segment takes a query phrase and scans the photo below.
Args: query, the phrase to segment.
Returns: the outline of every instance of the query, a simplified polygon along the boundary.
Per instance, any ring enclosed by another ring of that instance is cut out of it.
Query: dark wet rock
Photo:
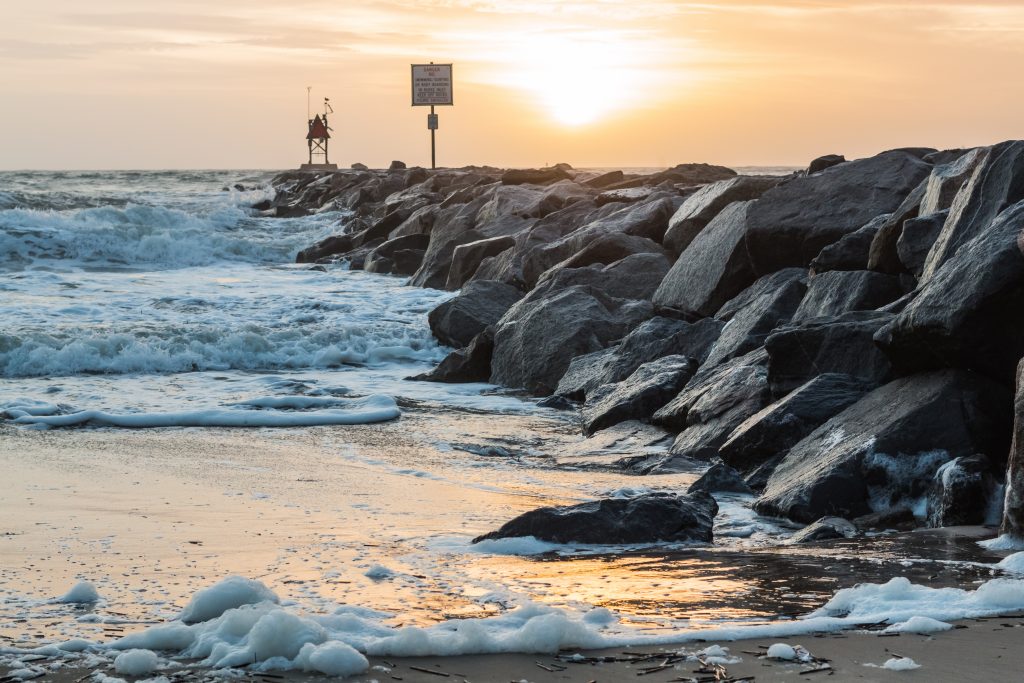
[[[754,492],[736,470],[723,463],[715,463],[705,473],[689,486],[687,492],[692,493],[699,491],[710,493],[738,493],[749,494]]]
[[[570,174],[563,169],[556,166],[542,169],[514,169],[506,171],[501,177],[501,182],[505,185],[520,185],[524,184],[539,185],[545,185],[570,178]]]
[[[911,530],[917,527],[917,521],[910,507],[898,506],[893,508],[871,513],[854,518],[853,523],[861,530],[885,530],[889,529],[906,530]]]
[[[298,252],[296,259],[296,263],[312,263],[326,257],[343,254],[349,251],[353,248],[352,236],[347,234],[342,235],[336,235],[328,237],[312,246]]]
[[[313,272],[327,272],[327,268],[323,265],[315,265],[311,266],[306,270]]]
[[[766,338],[765,347],[770,358],[768,379],[774,396],[783,396],[817,376],[826,373],[846,374],[871,383],[881,383],[888,378],[892,370],[889,359],[874,342],[875,333],[894,318],[893,314],[874,311],[850,312],[834,318],[817,318],[782,326]]]
[[[1008,141],[982,150],[970,177],[957,194],[950,207],[950,212],[938,237],[928,256],[921,278],[926,282],[935,276],[940,267],[952,258],[963,246],[989,229],[997,215],[1006,207],[1024,200],[1024,141]]]
[[[701,163],[683,163],[652,175],[649,182],[656,185],[666,182],[685,185],[702,185],[728,179],[737,176],[736,171],[727,167]]]
[[[530,294],[546,295],[551,292],[577,285],[589,286],[601,291],[607,295],[616,298],[649,300],[671,266],[667,257],[660,253],[642,253],[631,255],[608,265],[594,264],[585,267],[569,268],[556,266],[543,274]]]
[[[555,393],[577,400],[584,400],[587,394],[603,384],[619,382],[627,378],[641,365],[669,355],[683,355],[701,364],[725,323],[712,319],[705,319],[692,323],[658,316],[646,321],[623,338],[617,346],[574,358],[559,383]]]
[[[658,305],[677,309],[701,317],[711,316],[727,302],[740,293],[757,279],[747,250],[748,213],[754,201],[732,203],[718,214],[680,255],[654,295],[654,302]]]
[[[619,233],[647,238],[655,242],[660,242],[668,226],[669,219],[672,215],[675,207],[671,198],[661,193],[657,193],[643,201],[620,209],[606,216],[599,218],[583,227],[584,234],[594,236],[604,233]]]
[[[465,348],[453,351],[431,372],[409,378],[414,380],[453,383],[486,382],[490,374],[490,368],[493,351],[493,328],[488,328],[475,336]]]
[[[403,222],[392,230],[388,235],[389,239],[414,234],[429,234],[432,228],[440,209],[436,204],[429,204],[413,211]]]
[[[425,235],[410,235],[389,240],[381,244],[368,253],[364,262],[364,269],[368,272],[389,273],[403,275],[411,275],[419,266],[425,249],[429,241],[429,237]]]
[[[683,496],[666,493],[652,493],[630,498],[616,498],[599,500],[570,506],[541,508],[530,511],[508,522],[496,531],[474,538],[474,543],[490,539],[530,536],[553,543],[626,544],[662,542],[712,541],[713,520],[719,508],[710,494],[702,493]]]
[[[571,411],[577,409],[577,404],[565,397],[556,394],[540,400],[537,404],[540,407],[564,411]]]
[[[864,270],[868,268],[871,248],[874,239],[879,230],[888,222],[892,214],[881,214],[870,221],[859,229],[844,236],[838,241],[826,247],[811,261],[810,270],[815,274],[838,270]]]
[[[602,385],[588,395],[582,411],[584,433],[588,435],[612,425],[630,420],[647,418],[679,393],[696,371],[696,364],[685,356],[673,355],[643,364],[627,378],[620,382]]]
[[[680,430],[670,449],[673,458],[679,460],[707,460],[716,456],[719,448],[731,433],[745,420],[768,404],[770,400],[767,383],[767,355],[762,348],[706,370],[702,368],[676,397],[653,415],[652,421],[666,428]],[[672,465],[667,461],[658,467],[662,470]]]
[[[1003,211],[989,228],[965,245],[919,288],[915,296],[891,323],[879,330],[876,339],[900,371],[907,372],[936,367],[951,366],[977,370],[1007,384],[1011,384],[1016,363],[1024,354],[1024,254],[1018,241],[1024,228],[1024,200]]]
[[[611,205],[627,204],[631,204],[644,202],[661,191],[657,188],[646,186],[639,186],[635,184],[642,181],[638,180],[634,182],[627,181],[614,185],[609,186],[595,197],[596,204],[600,207]]]
[[[793,318],[798,321],[822,317],[836,317],[852,311],[864,311],[877,309],[890,303],[902,296],[903,290],[897,277],[872,271],[830,271],[813,276],[811,280],[804,298]]]
[[[354,162],[356,163],[351,164],[350,168],[354,170],[361,171],[367,171],[369,167],[364,164],[359,162]]]
[[[807,174],[814,174],[842,163],[846,162],[845,155],[829,154],[817,158],[811,161],[807,170]]]
[[[928,183],[927,179],[920,183],[888,217],[878,230],[873,238],[869,255],[867,269],[890,274],[898,274],[904,271],[898,252],[898,241],[906,221],[917,217],[920,213],[920,207],[926,191]]]
[[[985,455],[975,455],[958,457],[941,466],[935,473],[931,489],[928,495],[928,525],[932,527],[971,525],[981,525],[985,522],[991,508],[992,498],[996,490],[996,482],[993,476],[991,463]]]
[[[663,244],[675,254],[681,253],[708,224],[713,218],[732,202],[753,200],[781,181],[781,177],[761,176],[739,176],[728,180],[721,181],[705,186],[686,199],[669,221],[667,230],[664,235]]]
[[[789,544],[802,544],[825,540],[853,538],[859,535],[859,531],[856,525],[849,521],[840,517],[826,516],[810,524],[794,534],[788,540]]]
[[[941,231],[948,215],[948,210],[944,210],[904,221],[902,232],[897,241],[897,251],[900,261],[906,269],[917,278],[921,277],[928,254]]]
[[[591,188],[600,189],[623,181],[625,176],[621,170],[614,170],[586,180],[583,184]]]
[[[617,347],[611,347],[574,357],[556,387],[554,395],[577,401],[584,401],[589,393],[601,386],[615,380],[608,379],[610,369],[614,364],[617,358]]]
[[[399,160],[395,160],[391,162],[388,168],[389,171],[393,171],[406,169],[407,167],[405,163]]]
[[[632,301],[610,298],[591,288],[575,286],[554,293],[549,297],[518,304],[510,309],[498,324],[495,337],[495,352],[492,364],[492,382],[506,386],[522,388],[533,393],[543,395],[552,393],[574,357],[604,348],[653,315],[653,308],[649,302]]]
[[[800,307],[806,291],[806,271],[794,268],[781,271],[761,278],[732,301],[723,306],[718,317],[729,320],[705,361],[707,365],[715,365],[763,346],[766,337],[778,326],[789,321]]]
[[[704,362],[711,348],[723,329],[724,323],[713,319],[703,319],[693,323],[658,316],[646,321],[627,335],[617,349],[614,359],[608,369],[607,382],[619,381],[630,375],[640,365],[668,355],[683,355],[695,360],[699,364]]]
[[[498,236],[487,239],[479,240],[459,245],[455,247],[445,289],[452,290],[461,288],[476,272],[481,262],[486,258],[494,256],[514,246],[515,242],[514,238],[510,236]]]
[[[766,274],[785,267],[806,266],[828,245],[855,231],[880,214],[894,211],[903,201],[930,173],[931,166],[912,154],[902,151],[889,151],[870,158],[843,163],[816,174],[792,179],[767,191],[749,212],[746,247],[756,274]]]
[[[1006,474],[1006,490],[1003,516],[1000,533],[1024,540],[1024,360],[1023,358],[1016,372],[1016,392],[1014,402],[1014,422],[1011,447],[1008,459]]]
[[[797,389],[748,418],[733,431],[719,450],[719,455],[725,463],[745,471],[783,455],[792,447],[819,426],[857,401],[875,386],[846,374],[827,373],[816,377]]]
[[[928,179],[924,195],[921,202],[920,215],[926,215],[949,209],[960,190],[970,178],[979,162],[986,157],[986,148],[976,148],[959,155],[954,159],[946,163],[932,162],[940,164],[934,167]]]
[[[543,274],[557,269],[582,268],[596,264],[609,265],[636,254],[659,254],[667,259],[668,254],[659,244],[647,238],[615,232],[605,233],[581,230],[555,242],[532,250],[523,256],[523,277],[529,286],[535,286]]]
[[[430,312],[428,319],[433,334],[444,344],[458,348],[466,346],[472,339],[486,328],[497,323],[510,307],[522,298],[523,293],[517,289],[503,283],[491,281],[474,281],[463,288],[459,295],[441,304]]]
[[[946,370],[901,378],[872,391],[798,442],[778,465],[754,508],[761,514],[782,516],[807,523],[827,515],[853,517],[893,507],[925,495],[939,466],[960,455],[1004,453],[1007,417],[1005,390],[990,381],[964,371]]]
[[[778,455],[755,466],[744,474],[744,480],[751,489],[758,492],[763,491],[775,469],[782,460],[785,455]]]

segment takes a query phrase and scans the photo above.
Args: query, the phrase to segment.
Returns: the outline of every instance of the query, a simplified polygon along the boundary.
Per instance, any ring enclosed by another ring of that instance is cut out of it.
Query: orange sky
[[[863,156],[897,145],[967,146],[1024,136],[1024,1],[746,0],[675,2],[664,0],[176,0],[9,0],[0,30],[0,168],[282,168],[296,166],[305,156],[306,85],[334,103],[332,160],[342,164],[430,163],[424,109],[409,107],[409,62],[454,62],[456,107],[439,109],[438,164],[525,165],[567,161],[578,166],[660,166],[696,160],[738,165],[801,165],[824,152]]]

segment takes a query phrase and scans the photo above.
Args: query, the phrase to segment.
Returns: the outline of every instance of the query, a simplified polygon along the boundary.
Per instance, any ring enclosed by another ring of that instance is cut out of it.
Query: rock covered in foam
[[[159,657],[155,653],[150,650],[142,649],[132,649],[121,653],[114,659],[114,668],[117,673],[133,676],[141,676],[155,671],[158,667],[160,663]]]
[[[261,582],[238,576],[230,576],[215,585],[197,592],[182,611],[179,617],[181,621],[187,624],[208,621],[220,616],[228,610],[242,606],[264,602],[279,603],[279,597]]]

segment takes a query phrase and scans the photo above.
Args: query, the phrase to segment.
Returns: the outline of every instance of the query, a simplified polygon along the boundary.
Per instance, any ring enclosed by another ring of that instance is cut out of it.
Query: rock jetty
[[[861,160],[828,154],[788,177],[745,176],[718,165],[685,164],[651,175],[578,171],[566,164],[540,169],[459,168],[430,171],[419,168],[281,174],[273,180],[277,197],[256,208],[281,217],[342,210],[348,213],[336,234],[298,253],[299,263],[346,261],[352,269],[407,276],[409,285],[460,291],[428,317],[436,338],[455,349],[434,371],[416,379],[446,382],[488,381],[549,398],[550,405],[578,407],[582,432],[592,434],[629,421],[653,422],[675,435],[669,454],[623,459],[619,464],[641,473],[671,472],[701,462],[717,467],[706,488],[756,492],[755,510],[849,536],[852,528],[907,521],[911,509],[922,526],[989,522],[1006,486],[1004,532],[1024,537],[1024,216],[1024,140],[971,149],[896,149]],[[577,510],[544,513],[574,520]]]

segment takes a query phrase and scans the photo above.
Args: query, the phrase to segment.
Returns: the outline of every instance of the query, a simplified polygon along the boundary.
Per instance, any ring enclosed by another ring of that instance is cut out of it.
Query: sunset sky
[[[409,63],[430,61],[455,63],[455,106],[439,108],[438,163],[533,166],[564,161],[580,166],[664,166],[693,160],[739,165],[801,165],[820,153],[841,153],[852,159],[895,146],[964,147],[1024,136],[1024,8],[1022,0],[955,1],[811,0],[673,2],[665,0],[174,0],[13,0],[4,3],[0,42],[0,168],[288,168],[305,157],[306,85],[313,86],[314,102],[328,95],[334,104],[332,160],[344,166],[356,161],[378,166],[397,158],[412,164],[430,163],[425,109],[409,107]]]

